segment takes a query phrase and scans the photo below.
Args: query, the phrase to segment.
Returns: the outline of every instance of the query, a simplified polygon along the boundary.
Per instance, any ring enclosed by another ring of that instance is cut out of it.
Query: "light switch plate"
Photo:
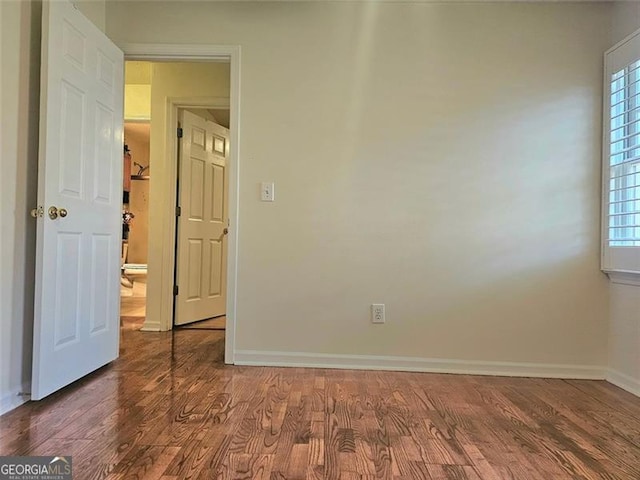
[[[272,182],[262,182],[261,185],[261,201],[266,202],[273,202],[274,200],[274,183]]]

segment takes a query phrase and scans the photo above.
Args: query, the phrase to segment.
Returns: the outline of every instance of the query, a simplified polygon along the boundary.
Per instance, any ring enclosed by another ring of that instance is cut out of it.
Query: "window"
[[[603,165],[603,256],[602,268],[606,271],[640,272],[640,30],[616,46],[605,54],[604,126]]]

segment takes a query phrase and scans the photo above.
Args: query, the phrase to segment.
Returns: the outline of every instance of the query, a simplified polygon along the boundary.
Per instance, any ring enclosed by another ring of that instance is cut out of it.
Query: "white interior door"
[[[178,293],[176,297],[176,311],[174,323],[179,325],[226,314],[226,263],[228,212],[227,201],[228,179],[227,165],[229,144],[229,130],[187,111],[182,111],[180,118],[183,135],[180,143],[179,168],[179,204],[182,212],[178,219],[177,276]]]
[[[121,216],[123,135],[123,53],[107,37],[68,2],[43,2],[43,8],[38,205],[42,207],[37,229],[35,313],[32,382],[32,399],[38,400],[117,358],[119,345],[119,270],[122,220]]]

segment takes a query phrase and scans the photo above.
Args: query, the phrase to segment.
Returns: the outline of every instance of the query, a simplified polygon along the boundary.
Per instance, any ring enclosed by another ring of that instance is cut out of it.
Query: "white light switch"
[[[261,185],[261,201],[266,202],[273,202],[274,200],[274,183],[272,182],[262,182]]]

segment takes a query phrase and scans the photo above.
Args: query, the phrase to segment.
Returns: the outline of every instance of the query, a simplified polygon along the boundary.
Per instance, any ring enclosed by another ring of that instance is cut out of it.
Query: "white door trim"
[[[125,60],[156,61],[194,61],[211,62],[222,61],[230,63],[230,144],[229,189],[228,196],[230,229],[228,237],[227,268],[227,303],[225,345],[225,363],[234,364],[235,348],[237,289],[237,280],[239,220],[240,114],[240,46],[232,45],[141,44],[125,44],[119,44],[125,54]],[[161,318],[157,319],[157,330],[165,331],[172,329],[173,305],[173,285],[175,257],[175,231],[176,219],[174,214],[176,190],[177,171],[173,168],[167,176],[169,183],[165,187],[170,199],[166,206],[165,218],[169,219],[165,224],[161,238],[163,257],[168,260],[163,263],[161,277]],[[169,125],[175,125],[178,107],[199,106],[196,99],[173,99],[167,102]],[[174,135],[169,133],[166,154],[171,156],[171,162],[175,163],[175,153],[177,149],[177,143]]]

